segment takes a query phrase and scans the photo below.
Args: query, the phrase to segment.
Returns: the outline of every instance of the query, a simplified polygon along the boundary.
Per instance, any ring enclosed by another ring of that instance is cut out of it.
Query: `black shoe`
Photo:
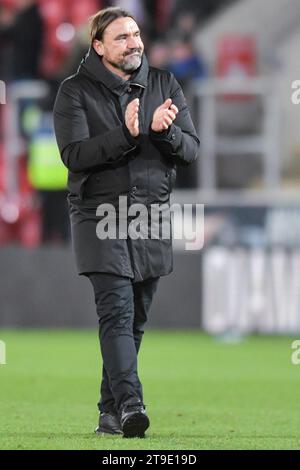
[[[145,430],[149,427],[150,423],[149,419],[146,413],[144,405],[140,404],[124,404],[121,412],[121,416],[120,420],[124,438],[138,437],[143,438],[145,437]]]
[[[123,434],[118,416],[118,415],[112,412],[101,412],[99,416],[99,424],[97,428],[95,429],[95,433],[100,434]]]

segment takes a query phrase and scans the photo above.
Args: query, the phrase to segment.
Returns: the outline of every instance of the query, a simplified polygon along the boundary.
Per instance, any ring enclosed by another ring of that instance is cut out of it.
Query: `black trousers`
[[[94,288],[95,299],[99,321],[99,336],[101,353],[103,361],[102,374],[102,380],[100,390],[100,399],[98,406],[100,412],[114,411],[118,413],[123,403],[143,403],[143,388],[138,376],[137,357],[140,347],[152,300],[158,285],[159,277],[151,278],[141,282],[133,282],[131,278],[105,273],[90,273],[88,276]]]

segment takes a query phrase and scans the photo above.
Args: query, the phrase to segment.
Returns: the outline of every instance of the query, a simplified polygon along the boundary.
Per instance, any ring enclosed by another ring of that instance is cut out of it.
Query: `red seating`
[[[68,11],[65,3],[61,1],[55,0],[40,2],[40,10],[42,15],[44,19],[45,25],[48,28],[55,27],[62,22],[66,21],[67,13]]]
[[[19,158],[18,175],[18,189],[15,195],[11,199],[7,200],[5,174],[6,172],[3,146],[0,140],[0,245],[14,241],[18,241],[23,245],[29,247],[37,246],[41,241],[41,215],[37,200],[36,194],[28,182],[26,171],[26,159],[21,154]],[[89,17],[98,11],[101,7],[101,2],[97,0],[39,0],[41,14],[43,18],[45,30],[43,45],[43,52],[41,56],[41,67],[42,74],[46,77],[55,74],[63,62],[67,54],[70,43],[61,41],[57,38],[56,31],[58,26],[64,22],[69,22],[77,27],[86,22]],[[13,11],[18,7],[17,0],[0,0],[2,4]]]
[[[217,45],[216,72],[216,76],[224,78],[245,78],[255,76],[257,72],[257,58],[255,37],[248,35],[226,35],[221,37]],[[233,101],[231,100],[246,101],[251,100],[254,98],[245,94],[241,95],[235,93],[222,95],[222,99]]]
[[[80,1],[72,2],[72,6],[70,9],[70,22],[76,26],[79,26],[87,21],[89,17],[96,13],[99,9],[99,2],[96,0],[87,0],[83,1]]]
[[[16,0],[2,0],[1,3],[2,6],[7,8],[14,9],[16,8]]]
[[[255,39],[251,36],[245,35],[228,35],[221,38],[218,43],[217,48],[216,75],[220,77],[237,76],[252,76],[256,74],[257,68],[257,59]]]
[[[4,155],[4,149],[2,144],[0,142],[0,193],[4,192],[5,188],[5,172]]]

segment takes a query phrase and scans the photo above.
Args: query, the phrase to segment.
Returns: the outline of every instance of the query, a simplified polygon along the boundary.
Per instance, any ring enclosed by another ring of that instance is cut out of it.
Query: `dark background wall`
[[[70,248],[44,247],[30,250],[14,245],[0,249],[0,327],[56,327],[60,328],[85,327],[93,327],[97,325],[97,319],[92,288],[89,281],[86,277],[77,275],[72,252]],[[200,252],[183,252],[174,254],[174,272],[168,276],[162,277],[155,297],[152,306],[148,327],[159,328],[200,328],[201,292],[200,286],[201,258]]]

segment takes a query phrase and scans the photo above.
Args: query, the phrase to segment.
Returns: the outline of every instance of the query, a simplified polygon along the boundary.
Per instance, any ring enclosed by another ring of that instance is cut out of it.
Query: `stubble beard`
[[[113,62],[107,59],[106,59],[108,63],[109,63],[116,68],[123,71],[123,72],[130,73],[134,72],[136,70],[140,67],[142,60],[142,53],[141,51],[137,51],[132,55],[125,55],[122,60],[118,63]]]

